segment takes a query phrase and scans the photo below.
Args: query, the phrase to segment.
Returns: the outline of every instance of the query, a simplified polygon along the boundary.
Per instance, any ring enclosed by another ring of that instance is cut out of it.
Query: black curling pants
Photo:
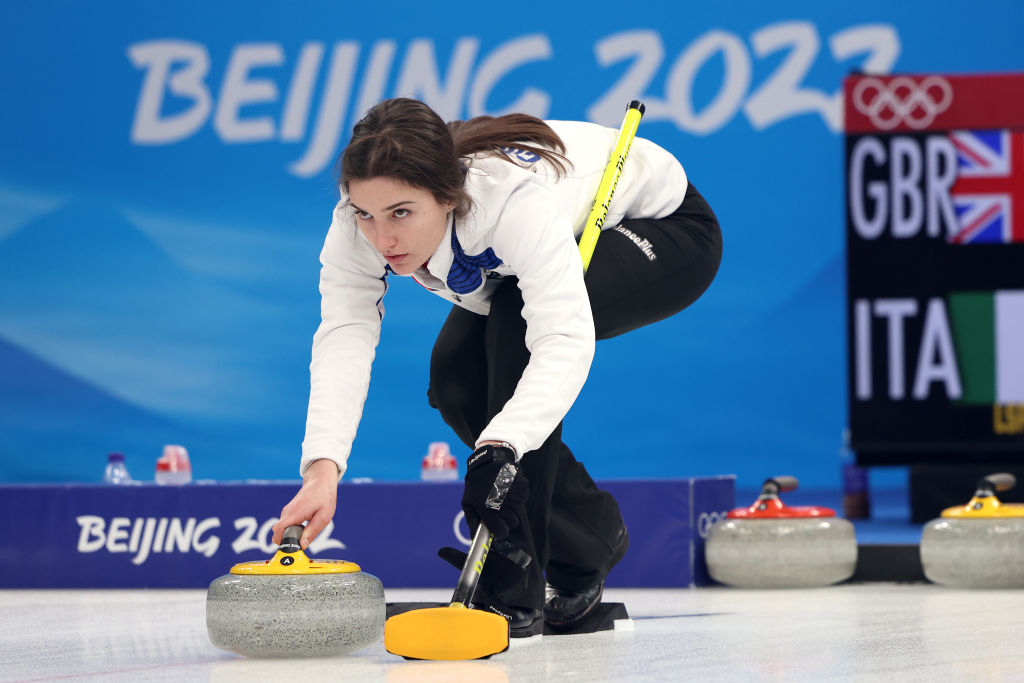
[[[692,304],[707,288],[716,274],[721,257],[722,243],[717,218],[692,184],[676,212],[661,219],[626,219],[620,226],[602,232],[585,279],[598,339],[605,339],[669,317]],[[616,500],[598,487],[561,439],[562,427],[560,423],[540,448],[524,454],[520,466],[531,488],[521,522],[510,534],[510,540],[533,556],[525,593],[504,601],[514,606],[540,608],[544,600],[545,571],[549,583],[565,590],[579,590],[603,580],[613,564],[614,545],[624,527]],[[525,345],[526,322],[522,316],[523,301],[516,278],[507,278],[497,289],[486,317],[454,306],[435,341],[431,359],[428,398],[459,437],[471,450],[486,425],[511,397],[531,356]],[[501,593],[501,586],[489,585],[486,566],[479,586],[489,594]]]

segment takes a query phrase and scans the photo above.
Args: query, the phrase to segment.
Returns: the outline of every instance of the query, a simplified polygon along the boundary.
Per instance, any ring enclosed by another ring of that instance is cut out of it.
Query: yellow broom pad
[[[504,651],[509,646],[509,625],[506,619],[492,612],[467,608],[455,602],[451,606],[413,610],[389,618],[385,624],[385,646],[388,652],[408,658],[431,660],[466,660],[482,658]]]

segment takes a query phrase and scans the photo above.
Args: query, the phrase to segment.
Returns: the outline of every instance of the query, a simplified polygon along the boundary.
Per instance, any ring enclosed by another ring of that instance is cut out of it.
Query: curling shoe
[[[543,612],[544,620],[553,630],[570,630],[585,620],[594,608],[600,602],[603,592],[603,580],[596,584],[581,590],[565,590],[557,588],[548,584],[546,590],[546,600]]]
[[[544,615],[543,610],[531,608],[500,606],[492,604],[485,608],[509,620],[510,638],[524,638],[542,634],[544,629]]]
[[[570,590],[547,584],[545,593],[544,620],[555,631],[571,630],[583,622],[600,602],[603,592],[604,579],[584,589]],[[624,525],[616,542],[610,566],[613,567],[621,560],[629,546],[629,535]]]

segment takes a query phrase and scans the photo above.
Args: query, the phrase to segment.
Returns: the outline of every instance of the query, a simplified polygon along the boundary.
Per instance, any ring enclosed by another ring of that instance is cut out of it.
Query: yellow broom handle
[[[599,235],[606,219],[615,189],[632,142],[635,136],[640,121],[645,111],[645,106],[640,102],[635,100],[630,102],[616,141],[599,185],[595,199],[579,242],[579,247],[585,272],[589,267]]]

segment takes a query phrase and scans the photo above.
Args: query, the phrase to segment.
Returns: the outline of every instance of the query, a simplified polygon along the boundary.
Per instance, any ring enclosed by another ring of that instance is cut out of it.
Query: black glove
[[[475,530],[482,520],[497,540],[507,537],[510,530],[520,523],[519,515],[525,515],[525,505],[528,495],[528,482],[515,463],[515,453],[511,448],[489,444],[476,449],[468,459],[462,507],[471,530]]]

